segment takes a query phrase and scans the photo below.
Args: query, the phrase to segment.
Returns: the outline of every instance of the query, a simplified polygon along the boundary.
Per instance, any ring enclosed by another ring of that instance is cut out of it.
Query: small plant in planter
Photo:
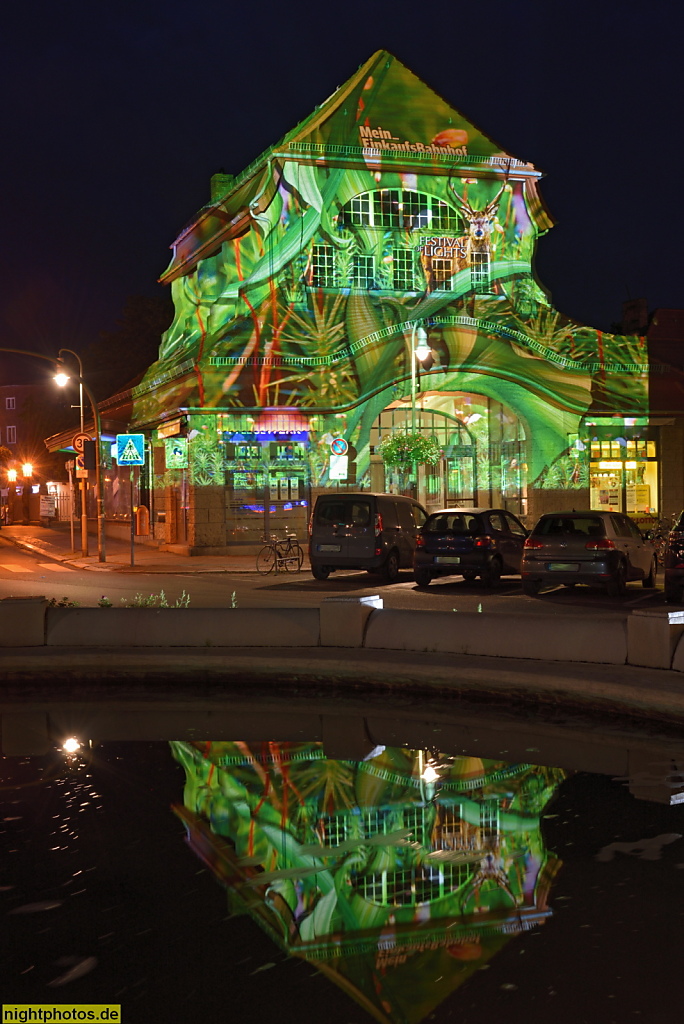
[[[410,467],[415,464],[433,464],[439,461],[442,456],[442,449],[435,438],[419,433],[407,433],[389,434],[381,440],[377,448],[378,452],[387,466]]]

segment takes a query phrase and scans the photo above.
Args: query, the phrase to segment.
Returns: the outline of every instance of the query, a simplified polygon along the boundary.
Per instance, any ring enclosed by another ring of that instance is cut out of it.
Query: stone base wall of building
[[[188,487],[187,532],[187,543],[194,548],[224,548],[226,544],[225,499],[223,486],[204,485]]]
[[[679,513],[684,507],[684,419],[678,418],[673,425],[660,428],[660,513],[663,517]]]

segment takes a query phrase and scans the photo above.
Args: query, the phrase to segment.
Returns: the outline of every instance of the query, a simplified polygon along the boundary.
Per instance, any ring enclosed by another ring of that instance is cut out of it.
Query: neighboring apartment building
[[[13,451],[17,443],[17,419],[18,411],[17,407],[18,387],[12,386],[10,387],[0,387],[0,444]]]
[[[321,490],[358,488],[413,493],[428,506],[493,504],[532,520],[547,508],[594,506],[656,517],[660,508],[662,425],[650,419],[648,350],[642,332],[617,337],[573,321],[555,309],[532,271],[537,239],[553,226],[536,189],[542,173],[498,146],[388,53],[380,50],[308,117],[238,175],[216,174],[210,201],[176,238],[170,265],[160,279],[171,286],[176,318],[161,340],[159,359],[132,393],[131,428],[148,436],[149,459],[141,474],[158,538],[215,553],[258,542],[264,532],[285,527],[304,534],[312,500]],[[441,456],[435,464],[390,468],[379,453],[381,439],[403,431],[436,438]]]
[[[37,475],[41,474],[49,458],[43,439],[44,433],[50,422],[49,416],[46,415],[46,403],[50,396],[46,396],[46,388],[44,384],[9,384],[0,386],[0,444],[10,450],[17,468],[21,469],[21,464],[32,463]]]

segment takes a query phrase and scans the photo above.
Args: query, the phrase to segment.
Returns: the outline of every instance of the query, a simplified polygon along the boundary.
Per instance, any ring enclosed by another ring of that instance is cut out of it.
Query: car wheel
[[[499,584],[501,577],[501,564],[497,559],[493,559],[485,569],[480,574],[483,584],[489,588],[493,588]]]
[[[331,571],[329,567],[324,565],[311,564],[311,572],[315,579],[320,580],[326,580],[329,576]]]
[[[463,579],[467,582],[473,582],[477,577],[477,572],[470,570],[464,570],[462,573]]]
[[[680,582],[666,581],[665,586],[665,600],[667,603],[678,604],[682,604],[684,596],[684,584]]]
[[[399,565],[397,553],[393,551],[389,555],[384,564],[382,572],[384,577],[387,582],[392,583],[396,582],[399,577]]]
[[[541,588],[541,584],[540,581],[530,580],[522,581],[522,590],[524,595],[531,596],[537,596]]]
[[[645,588],[654,588],[656,585],[656,561],[654,557],[651,562],[649,573],[642,580],[642,586]]]
[[[612,579],[607,583],[607,593],[612,598],[616,598],[624,595],[626,588],[626,571],[624,563],[620,563],[617,568]]]
[[[425,569],[414,569],[414,578],[417,585],[424,588],[430,584],[432,577],[429,571]]]

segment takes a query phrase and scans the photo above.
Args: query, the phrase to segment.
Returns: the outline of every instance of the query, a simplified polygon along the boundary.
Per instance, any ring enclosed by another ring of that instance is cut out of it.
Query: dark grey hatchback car
[[[636,525],[627,515],[616,512],[585,510],[545,514],[536,524],[526,542],[522,567],[522,591],[531,596],[537,594],[542,586],[586,584],[605,587],[610,595],[616,597],[623,593],[627,581],[640,580],[644,587],[655,587],[656,563],[655,551],[652,542],[643,536]]]
[[[459,575],[468,581],[480,577],[485,586],[495,586],[502,575],[517,575],[520,571],[523,547],[528,531],[512,513],[499,509],[470,508],[466,509],[444,509],[430,515],[417,537],[414,555],[414,577],[419,586],[427,586],[433,578],[449,575]]]

